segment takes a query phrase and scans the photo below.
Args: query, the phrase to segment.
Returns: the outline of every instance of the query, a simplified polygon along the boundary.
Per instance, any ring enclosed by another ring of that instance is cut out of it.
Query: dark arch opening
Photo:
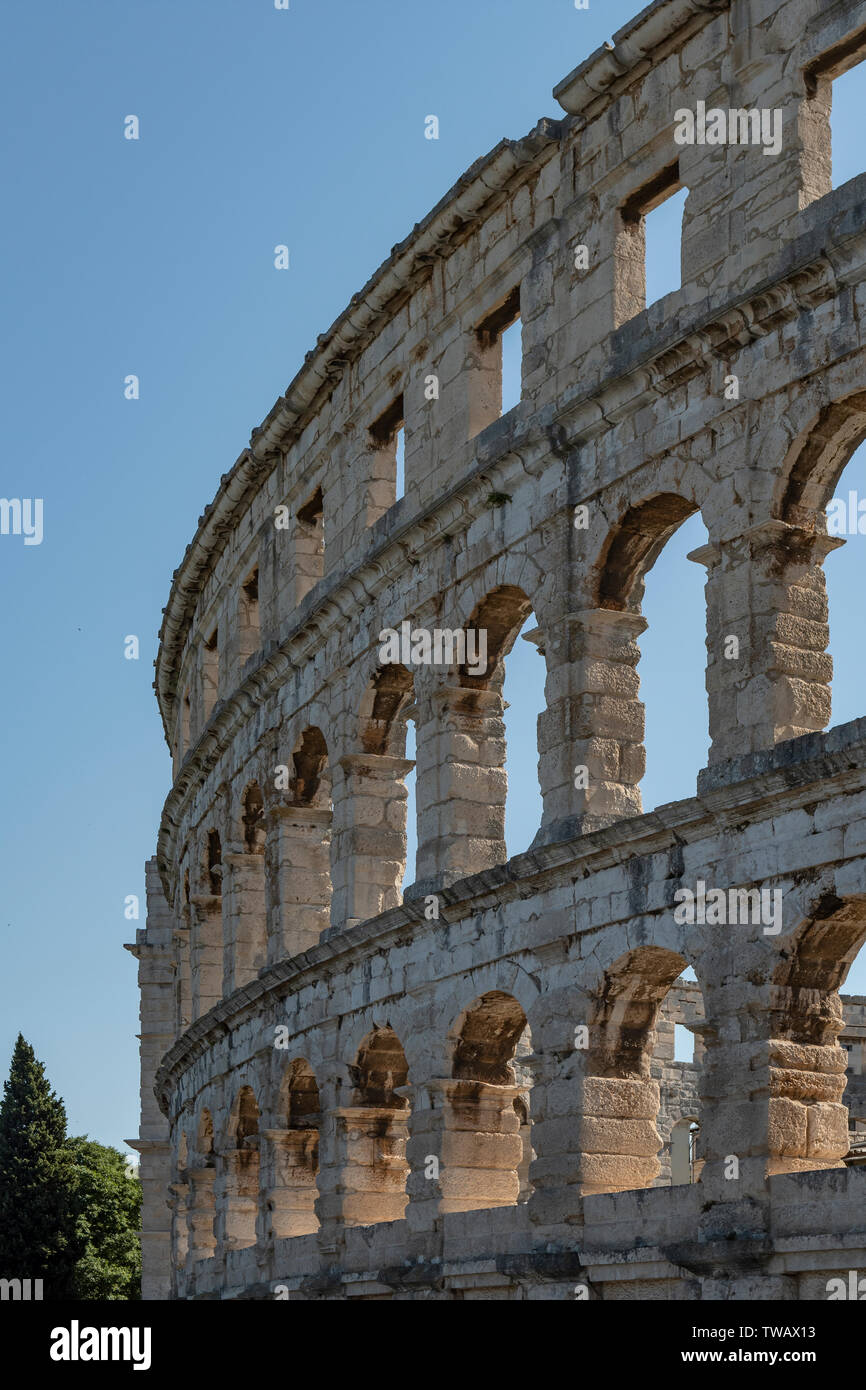
[[[676,494],[658,494],[628,509],[607,544],[599,564],[598,605],[602,609],[639,611],[643,592],[643,577],[652,567],[673,534],[686,519],[698,510],[694,503]]]
[[[328,755],[327,746],[323,735],[318,728],[308,727],[304,731],[293,755],[294,773],[289,789],[292,803],[296,805],[311,805],[320,790]]]

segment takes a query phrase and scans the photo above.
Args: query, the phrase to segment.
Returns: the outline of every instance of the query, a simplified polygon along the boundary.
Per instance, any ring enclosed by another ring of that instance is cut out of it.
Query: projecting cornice
[[[579,117],[593,114],[599,102],[616,94],[618,88],[660,59],[667,44],[682,41],[684,28],[697,29],[707,23],[707,18],[730,7],[730,0],[657,0],[614,34],[612,42],[605,43],[563,79],[553,90],[554,97],[568,114]]]

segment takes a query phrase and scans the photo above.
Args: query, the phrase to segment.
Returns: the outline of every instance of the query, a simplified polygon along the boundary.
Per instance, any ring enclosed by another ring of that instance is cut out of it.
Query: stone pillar
[[[222,999],[223,964],[222,897],[217,895],[203,895],[195,894],[191,896],[190,945],[191,1013],[194,1022]]]
[[[220,1163],[214,1188],[217,1244],[221,1252],[246,1248],[256,1244],[259,1197],[259,1169],[258,1134],[245,1139],[243,1148],[226,1150],[220,1157]]]
[[[333,895],[331,905],[331,923],[348,928],[400,904],[402,879],[406,861],[406,776],[416,764],[411,760],[385,755],[364,754],[343,756],[337,763],[332,787],[334,844],[332,859]]]
[[[435,1078],[397,1089],[399,1094],[407,1098],[410,1105],[406,1151],[408,1170],[406,1185],[408,1200],[405,1217],[412,1232],[427,1233],[439,1228],[443,1194],[442,1183],[444,1163],[443,1151],[450,1081]]]
[[[505,808],[507,781],[505,769],[504,702],[498,691],[442,686],[418,696],[416,793],[418,817],[417,892],[449,886],[463,877],[505,862]]]
[[[267,960],[267,935],[265,897],[265,871],[263,854],[224,852],[222,858],[223,868],[222,891],[224,900],[223,979],[222,987],[224,996],[255,979]]]
[[[826,652],[829,634],[823,558],[844,541],[772,519],[750,528],[744,535],[722,544],[702,547],[689,557],[708,567],[707,591],[709,720],[711,740],[709,763],[772,747],[776,743],[824,728],[831,716],[832,659]]]
[[[825,1045],[808,1045],[773,1038],[769,1045],[768,1175],[809,1170],[845,1167],[843,1159],[849,1148],[848,1109],[840,1100],[846,1085],[846,1052],[836,1043]]]
[[[328,927],[331,892],[330,866],[331,810],[310,807],[276,805],[268,813],[268,830],[265,860],[267,927],[267,964],[302,953],[318,942],[322,932]]]
[[[586,1076],[583,1082],[580,1114],[576,1136],[580,1154],[579,1165],[581,1195],[628,1190],[650,1187],[661,1170],[658,1154],[662,1144],[656,1125],[660,1101],[659,1082],[648,1078],[622,1078]]]
[[[516,1084],[500,1084],[456,1079],[441,1083],[446,1101],[440,1182],[442,1191],[441,1208],[443,1212],[464,1211],[517,1204],[520,1189],[519,1170],[522,1157],[521,1125],[513,1104],[523,1088]]]
[[[336,1107],[327,1118],[330,1125],[330,1143],[323,1149],[319,1177],[320,1195],[315,1206],[320,1219],[323,1249],[332,1250],[338,1246],[341,1228],[399,1220],[403,1218],[407,1204],[406,1182],[407,1176],[406,1147],[409,1114],[407,1110],[373,1106]]]
[[[265,1193],[263,1234],[266,1242],[313,1233],[319,1228],[315,1205],[318,1192],[317,1183],[319,1135],[316,1127],[297,1129],[270,1129],[262,1131],[266,1143],[262,1151],[261,1185]]]
[[[172,939],[175,953],[175,1035],[180,1036],[192,1022],[191,975],[191,907],[187,903],[182,910],[180,922],[176,924]]]
[[[549,624],[543,637],[537,639],[547,658],[546,707],[539,719],[539,772],[544,809],[537,843],[564,834],[582,833],[642,812],[639,784],[645,770],[644,731],[644,707],[638,698],[639,678],[636,669],[640,655],[637,640],[648,624],[640,614],[604,609],[583,610]]]
[[[211,1167],[187,1169],[189,1188],[187,1203],[187,1269],[191,1275],[197,1261],[213,1258],[216,1247],[215,1223],[215,1169]]]
[[[172,1288],[175,1296],[184,1292],[179,1283],[184,1282],[188,1250],[188,1206],[191,1184],[187,1181],[180,1180],[169,1185],[169,1194],[168,1205],[171,1216],[171,1256]]]

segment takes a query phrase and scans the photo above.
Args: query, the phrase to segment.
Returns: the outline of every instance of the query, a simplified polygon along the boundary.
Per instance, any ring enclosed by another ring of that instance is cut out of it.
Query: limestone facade
[[[175,771],[148,874],[148,920],[131,948],[141,962],[144,1297],[460,1298],[823,1298],[829,1277],[866,1266],[866,1174],[851,1145],[862,1088],[866,1003],[837,993],[866,934],[866,720],[832,728],[824,559],[834,545],[823,512],[844,466],[866,434],[866,174],[833,190],[829,124],[833,80],[866,56],[866,0],[657,0],[554,89],[563,114],[480,159],[389,257],[318,344],[220,484],[174,576],[160,635],[155,687]],[[709,758],[693,797],[642,814],[643,708],[639,696],[642,579],[678,525],[699,510],[710,542],[692,555],[706,594]],[[506,861],[502,671],[528,616],[547,680],[537,743],[543,814],[534,843]],[[686,188],[680,289],[645,308],[646,215],[676,188]],[[782,145],[676,143],[677,111],[716,108],[782,112]],[[487,664],[381,662],[381,631],[484,632]],[[677,893],[699,884],[744,894],[745,922],[679,921]],[[406,855],[407,720],[417,733],[417,882],[400,891]],[[501,334],[518,317],[522,327],[522,400],[501,414]],[[677,1021],[696,1029],[699,1067],[672,1063],[669,1033]],[[752,890],[782,893],[780,930],[747,914]],[[682,1127],[695,1109],[701,1126],[693,1181],[682,1181]],[[397,436],[405,442],[405,494],[397,498]]]

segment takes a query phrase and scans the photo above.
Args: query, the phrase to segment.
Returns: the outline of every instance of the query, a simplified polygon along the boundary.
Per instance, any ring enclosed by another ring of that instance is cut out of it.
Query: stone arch
[[[259,782],[254,780],[245,787],[241,801],[241,821],[243,832],[243,843],[247,854],[264,855],[266,837],[264,800]]]
[[[328,798],[330,791],[330,777],[328,769],[328,747],[324,736],[318,727],[308,725],[302,732],[293,751],[290,770],[289,801],[296,806],[322,806]]]
[[[246,1248],[256,1244],[260,1171],[260,1112],[253,1088],[246,1083],[238,1089],[230,1111],[216,1190],[217,1229],[221,1234],[223,1247],[229,1250]]]
[[[640,638],[650,625],[642,612],[646,577],[676,532],[690,517],[703,517],[702,502],[707,480],[699,490],[691,468],[680,460],[669,458],[661,469],[661,486],[631,502],[618,491],[614,522],[607,520],[615,499],[593,523],[588,536],[584,585],[587,607],[578,611],[572,641],[571,710],[560,722],[564,769],[578,771],[577,798],[569,787],[568,800],[586,816],[587,830],[644,811],[640,787],[646,771],[645,704],[640,698]],[[696,699],[705,700],[706,644],[711,627],[708,614],[701,624],[700,651],[695,664]],[[690,587],[704,599],[704,586],[696,566]],[[688,558],[705,558],[706,547],[699,546]],[[571,727],[580,729],[580,737],[569,741],[566,734]],[[705,759],[696,753],[695,775]]]
[[[663,1000],[687,965],[685,958],[671,949],[654,945],[628,950],[607,968],[597,990],[589,1018],[580,1127],[581,1181],[583,1193],[597,1193],[650,1187],[661,1171],[658,1155],[662,1145],[657,1126],[660,1098],[659,1084],[650,1073],[656,1023]]]
[[[222,892],[222,877],[223,873],[221,836],[219,830],[215,826],[206,832],[204,847],[204,862],[203,866],[207,893],[213,896],[220,896]]]
[[[267,1131],[269,1166],[263,1185],[267,1188],[265,1207],[268,1217],[268,1231],[274,1238],[286,1238],[316,1232],[319,1223],[315,1211],[319,1165],[319,1137],[321,1122],[321,1105],[318,1085],[312,1067],[306,1058],[296,1057],[286,1066],[279,1088],[277,1127]]]
[[[847,1055],[837,1040],[845,1025],[839,990],[858,952],[866,942],[866,893],[842,898],[829,891],[822,894],[793,936],[780,943],[780,958],[773,973],[770,1005],[768,1174],[841,1167],[849,1148],[848,1108],[841,1100],[846,1086]]]
[[[477,997],[457,1018],[450,1031],[451,1079],[446,1088],[443,1115],[441,1209],[448,1212],[514,1204],[529,1196],[531,1078],[527,1066],[519,1060],[531,1053],[531,1039],[526,1014],[515,996],[500,990],[491,990]]]
[[[332,896],[332,770],[328,745],[319,725],[308,721],[325,711],[307,709],[299,722],[290,727],[295,736],[291,757],[281,754],[276,768],[282,780],[277,782],[278,793],[269,797],[265,859],[265,890],[268,965],[300,953],[315,945],[329,925]]]
[[[677,493],[663,492],[646,498],[628,508],[607,538],[598,563],[596,606],[604,610],[639,613],[644,587],[644,579],[675,532],[685,520],[699,510],[697,503]]]
[[[466,632],[485,632],[486,668],[482,674],[473,674],[468,666],[478,664],[463,662],[458,668],[460,685],[469,690],[501,689],[504,659],[511,650],[519,632],[533,609],[532,601],[519,586],[504,583],[493,588],[475,605],[466,623]]]
[[[417,750],[418,844],[417,884],[447,886],[466,876],[503,863],[507,858],[505,825],[508,782],[506,770],[505,705],[503,697],[504,661],[533,607],[532,601],[518,584],[496,584],[477,598],[478,584],[473,586],[473,605],[463,627],[442,629],[441,663],[419,689]]]
[[[374,1028],[364,1039],[357,1053],[357,1061],[350,1070],[355,1086],[354,1103],[359,1106],[382,1107],[404,1110],[408,1108],[408,1100],[398,1092],[408,1084],[408,1065],[402,1044],[390,1025]]]
[[[777,486],[774,513],[783,521],[796,526],[813,527],[822,514],[844,469],[855,451],[866,438],[866,390],[861,389],[825,404],[816,414],[812,408],[813,394],[805,397],[801,409],[809,414],[785,454]]]
[[[408,1131],[409,1105],[407,1096],[401,1093],[408,1085],[408,1067],[402,1044],[390,1024],[375,1025],[364,1037],[348,1070],[353,1087],[351,1104],[338,1110],[336,1115],[342,1154],[342,1217],[346,1226],[367,1225],[402,1219],[408,1201],[406,1186],[409,1170],[405,1154]]]
[[[414,693],[414,681],[411,671],[399,662],[376,667],[362,698],[359,723],[360,743],[362,751],[367,754],[404,756],[405,746],[405,711],[411,704]]]
[[[200,1113],[195,1142],[195,1152],[198,1159],[213,1166],[214,1156],[214,1128],[212,1114],[209,1108],[203,1107]]]
[[[198,1261],[212,1258],[216,1247],[215,1206],[216,1155],[214,1149],[214,1127],[211,1109],[203,1105],[194,1129],[195,1138],[191,1145],[186,1172],[189,1185],[187,1196],[187,1267],[191,1272]]]
[[[399,904],[407,861],[407,818],[409,795],[407,779],[416,764],[406,757],[407,720],[413,714],[414,681],[411,671],[399,662],[379,664],[360,695],[356,740],[352,751],[340,758],[335,768],[334,797],[334,896],[331,922],[340,925],[370,918]]]

